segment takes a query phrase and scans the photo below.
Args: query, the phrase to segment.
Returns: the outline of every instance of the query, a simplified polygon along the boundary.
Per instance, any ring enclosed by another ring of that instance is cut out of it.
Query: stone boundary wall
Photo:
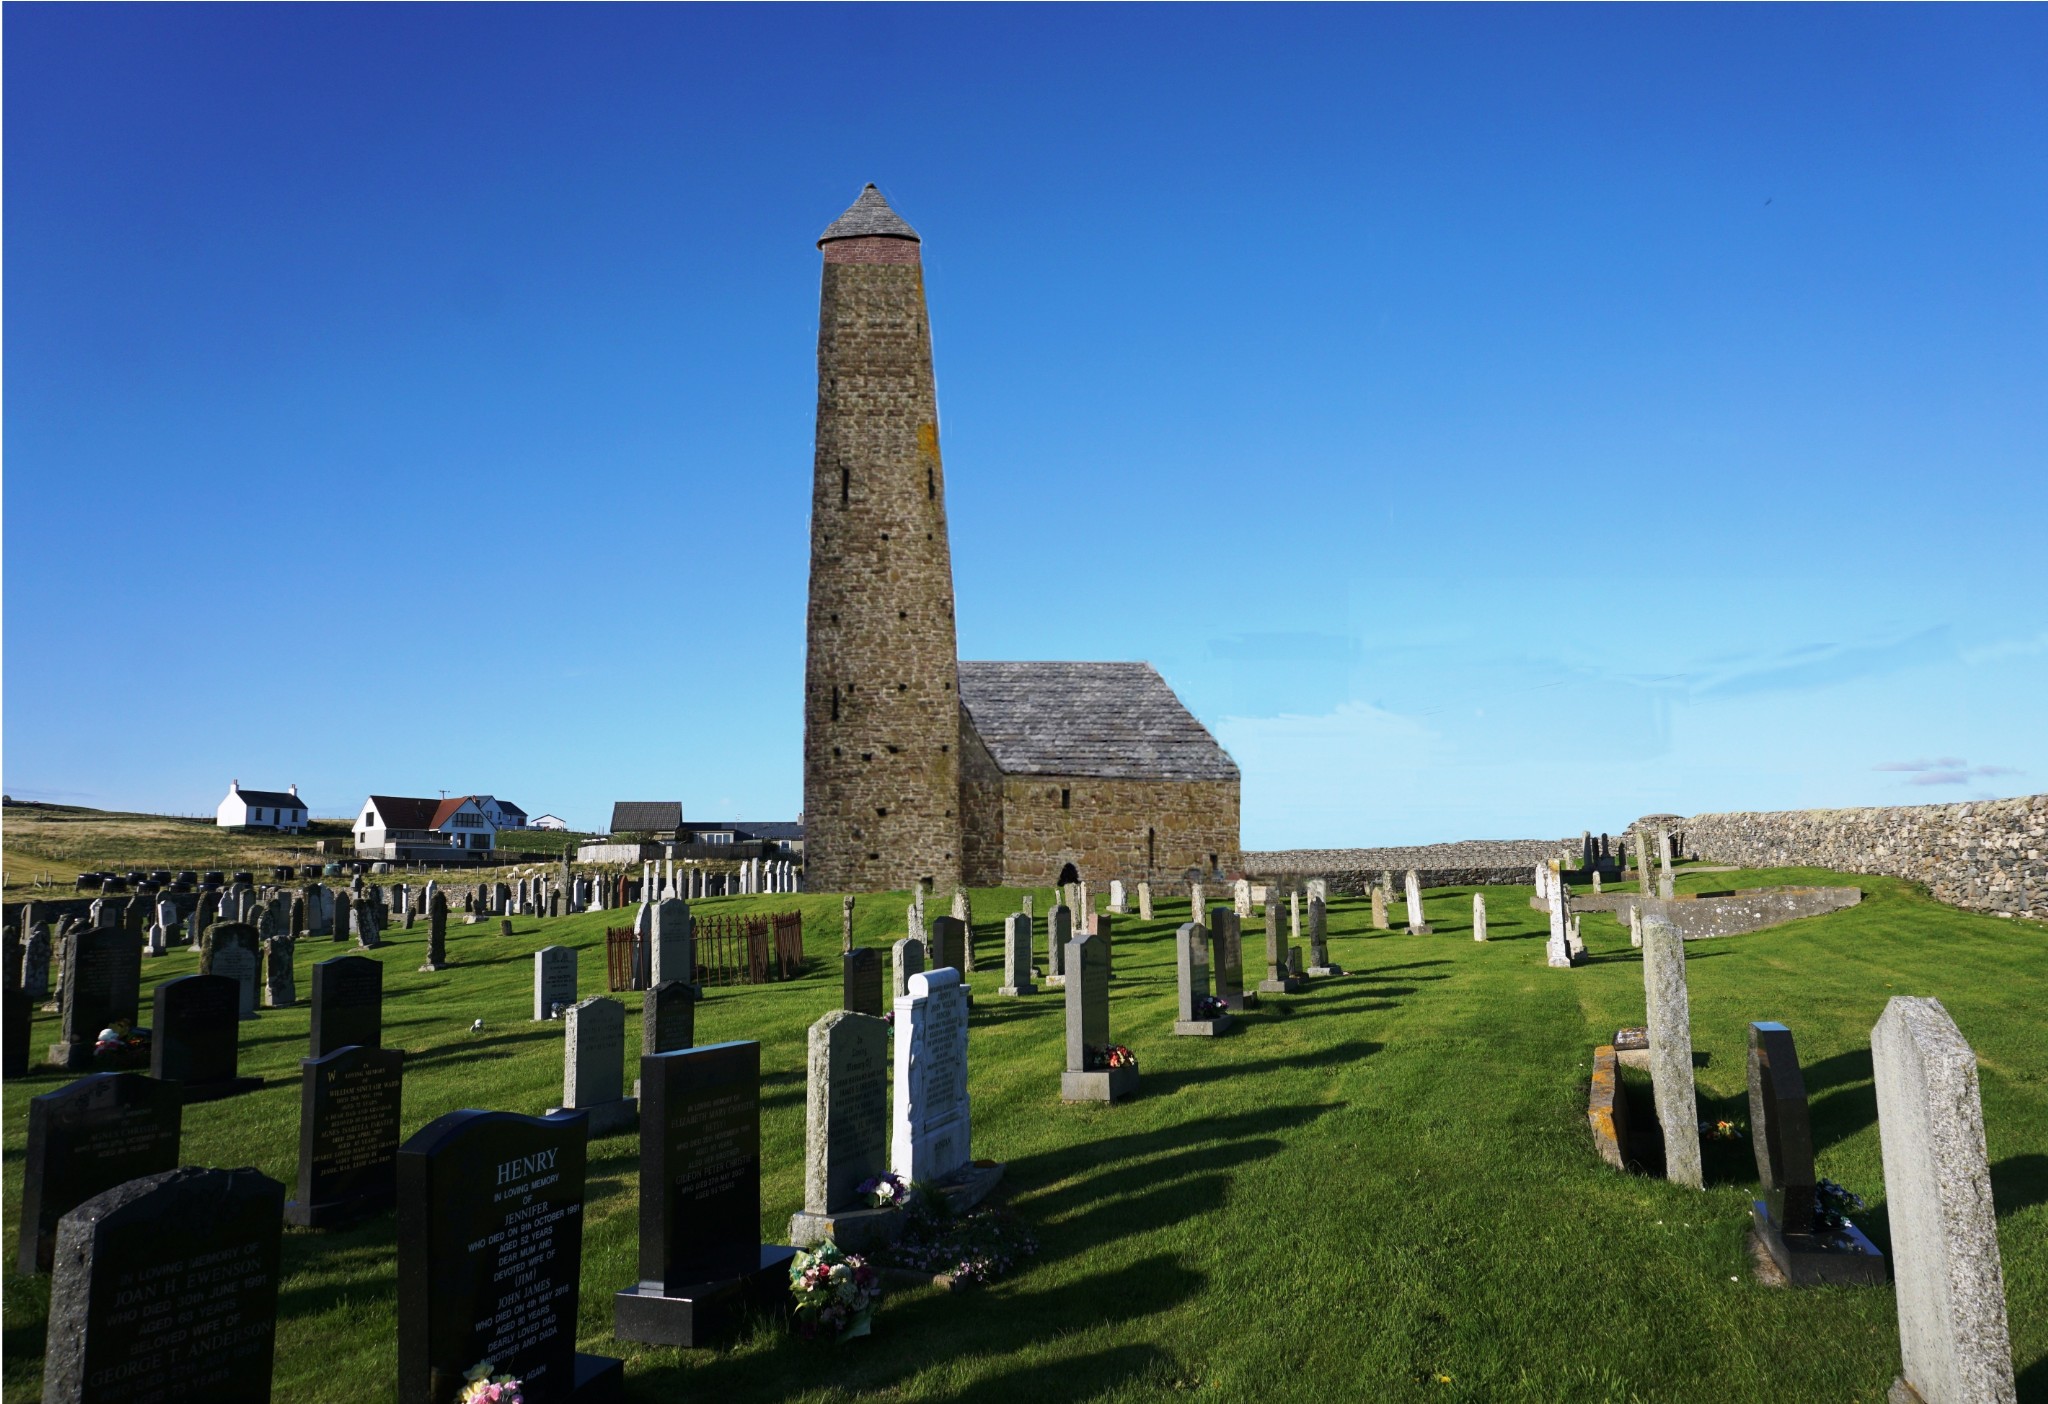
[[[1260,880],[1325,877],[1334,893],[1365,896],[1382,872],[1392,873],[1397,891],[1407,869],[1414,868],[1423,887],[1531,884],[1535,865],[1559,858],[1574,868],[1582,858],[1580,837],[1555,840],[1480,840],[1421,846],[1357,849],[1243,852],[1240,866],[1247,876]]]
[[[2010,799],[1920,806],[1694,815],[1681,821],[1687,853],[1703,860],[1752,868],[1804,866],[1899,877],[1923,883],[1938,900],[1963,908],[2003,915],[2048,919],[2048,793]]]

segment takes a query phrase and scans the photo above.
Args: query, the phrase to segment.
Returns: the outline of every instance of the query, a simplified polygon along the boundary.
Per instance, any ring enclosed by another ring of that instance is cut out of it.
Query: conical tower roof
[[[915,230],[893,210],[874,184],[869,183],[855,202],[825,230],[818,240],[819,245],[836,240],[866,237],[886,237],[921,242]]]

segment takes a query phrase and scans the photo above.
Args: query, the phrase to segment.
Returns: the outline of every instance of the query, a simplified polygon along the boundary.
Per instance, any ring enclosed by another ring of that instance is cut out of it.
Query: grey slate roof
[[[959,697],[979,737],[1004,773],[1186,781],[1240,779],[1239,768],[1150,665],[1140,662],[959,662]]]
[[[915,230],[893,210],[874,184],[869,183],[855,202],[825,230],[818,240],[820,246],[829,241],[862,237],[892,237],[922,242]]]
[[[237,794],[252,807],[295,809],[305,809],[306,800],[289,792],[274,792],[239,788]]]
[[[682,825],[682,807],[680,802],[615,802],[609,831],[613,833],[660,832],[678,830]]]

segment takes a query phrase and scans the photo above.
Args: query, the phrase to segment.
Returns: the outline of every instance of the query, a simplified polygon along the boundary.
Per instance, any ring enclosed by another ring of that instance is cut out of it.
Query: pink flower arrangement
[[[458,1404],[524,1404],[521,1381],[510,1374],[491,1376],[492,1362],[484,1361],[465,1374],[465,1389],[458,1400]]]

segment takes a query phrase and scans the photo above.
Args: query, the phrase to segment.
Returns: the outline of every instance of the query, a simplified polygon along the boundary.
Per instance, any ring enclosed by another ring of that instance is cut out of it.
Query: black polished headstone
[[[310,1057],[318,1059],[347,1046],[381,1047],[382,962],[363,956],[344,956],[313,964],[311,975]]]
[[[683,981],[664,981],[644,993],[643,1002],[643,1056],[685,1050],[694,1046],[694,1011],[696,996],[694,987]]]
[[[49,1270],[58,1220],[83,1201],[130,1179],[175,1168],[178,1162],[183,1102],[182,1090],[177,1083],[162,1082],[136,1071],[89,1075],[57,1091],[30,1099],[25,1163],[18,1270],[27,1273]]]
[[[460,1393],[466,1372],[488,1360],[494,1373],[520,1377],[525,1404],[608,1404],[623,1397],[622,1366],[619,1360],[576,1353],[588,1117],[581,1112],[540,1119],[507,1112],[461,1110],[437,1118],[405,1142],[398,1152],[398,1404],[445,1404]]]
[[[857,948],[842,955],[842,1007],[850,1011],[880,1017],[884,1012],[884,975],[881,953],[873,948]]]
[[[76,1070],[90,1066],[98,1033],[119,1021],[138,1022],[143,941],[138,935],[113,927],[103,927],[72,934],[65,942],[65,965],[60,1005],[61,1042],[50,1049],[50,1062]]]
[[[348,1046],[322,1057],[302,1060],[301,1125],[296,1197],[285,1205],[285,1217],[296,1226],[320,1229],[334,1226],[391,1208],[396,1199],[396,1169],[402,1106],[404,1050]]]
[[[157,1079],[181,1082],[186,1103],[219,1099],[261,1087],[261,1078],[238,1078],[240,982],[223,975],[199,974],[166,981],[154,989],[151,1028],[151,1075]]]
[[[186,1167],[133,1179],[87,1200],[65,1216],[58,1234],[44,1366],[44,1404],[185,1404],[268,1404],[271,1396],[284,1187],[253,1169],[221,1170]]]
[[[1752,1227],[1790,1285],[1882,1285],[1887,1279],[1884,1254],[1855,1226],[1816,1232],[1816,1176],[1808,1100],[1793,1037],[1782,1022],[1751,1022],[1748,1031],[1748,1077],[1752,1142],[1765,1199],[1752,1201]]]
[[[788,1308],[788,1269],[794,1248],[760,1243],[760,1044],[737,1041],[641,1058],[640,1282],[615,1294],[615,1334],[622,1339],[685,1347],[702,1345],[732,1334],[750,1314],[771,1314]]]

